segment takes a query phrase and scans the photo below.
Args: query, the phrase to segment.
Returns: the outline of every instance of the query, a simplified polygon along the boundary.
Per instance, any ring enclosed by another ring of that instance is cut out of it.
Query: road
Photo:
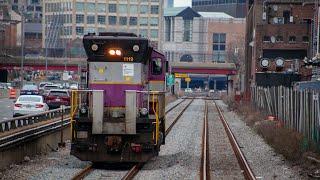
[[[8,119],[13,117],[13,100],[6,98],[2,99],[0,99],[0,121]]]

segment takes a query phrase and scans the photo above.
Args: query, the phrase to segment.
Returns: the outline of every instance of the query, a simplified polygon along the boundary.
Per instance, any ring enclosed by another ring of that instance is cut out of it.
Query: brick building
[[[247,86],[248,87],[255,84],[259,85],[262,79],[269,82],[263,85],[284,85],[282,83],[291,87],[292,81],[309,80],[311,77],[311,71],[303,66],[303,61],[305,57],[311,60],[312,56],[311,52],[312,46],[313,21],[314,11],[314,1],[300,0],[269,0],[267,1],[259,0],[249,2],[247,19],[246,46]]]

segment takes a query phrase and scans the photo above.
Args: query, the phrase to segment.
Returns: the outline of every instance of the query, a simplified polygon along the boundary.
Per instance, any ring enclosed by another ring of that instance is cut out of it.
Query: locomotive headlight
[[[112,56],[116,55],[121,56],[122,54],[121,50],[119,49],[109,49],[108,51],[109,55],[113,55]]]
[[[116,53],[116,51],[112,49],[113,50],[109,50],[109,54],[111,55],[115,55]]]
[[[138,50],[139,52],[139,46],[138,45],[134,45],[133,47],[133,51],[137,52]]]
[[[116,55],[120,56],[121,55],[121,51],[119,50],[117,50],[115,51]]]
[[[97,44],[93,44],[91,47],[91,48],[93,51],[97,51],[98,49],[98,45]]]
[[[140,110],[140,114],[144,116],[148,114],[148,112],[147,108],[141,108]]]

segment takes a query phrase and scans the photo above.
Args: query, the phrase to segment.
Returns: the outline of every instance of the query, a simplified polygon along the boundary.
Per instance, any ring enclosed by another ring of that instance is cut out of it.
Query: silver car
[[[13,115],[14,117],[18,116],[31,114],[43,112],[48,111],[49,109],[48,105],[45,103],[43,97],[39,95],[21,95],[14,104],[14,110]]]

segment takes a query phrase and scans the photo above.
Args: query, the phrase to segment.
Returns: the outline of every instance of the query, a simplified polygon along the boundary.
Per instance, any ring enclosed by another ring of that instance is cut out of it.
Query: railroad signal
[[[185,78],[185,82],[190,82],[191,80],[191,78],[187,77],[189,78]]]

